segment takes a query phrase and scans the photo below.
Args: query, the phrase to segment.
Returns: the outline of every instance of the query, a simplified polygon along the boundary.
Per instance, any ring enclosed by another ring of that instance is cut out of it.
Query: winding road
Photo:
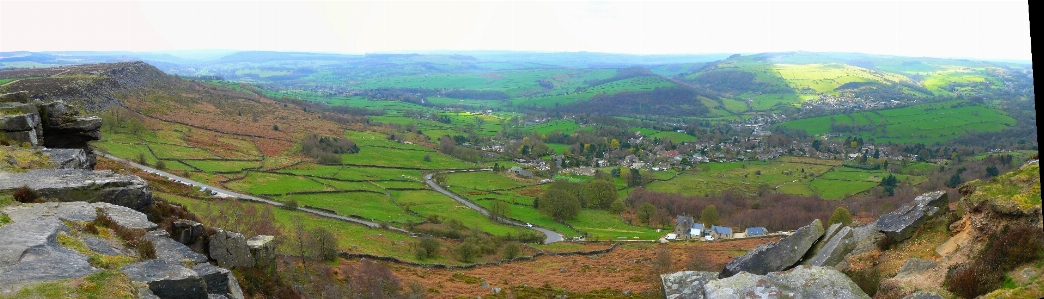
[[[488,217],[490,216],[490,212],[484,208],[470,201],[460,197],[453,193],[446,190],[433,181],[433,174],[425,174],[424,179],[428,186],[436,191],[452,198],[462,204]],[[541,232],[546,236],[545,239],[544,244],[559,242],[564,240],[561,234],[550,230],[534,226],[529,228]],[[501,221],[508,224],[525,227],[524,223],[510,219],[500,218]],[[466,172],[475,171],[477,170],[467,170],[459,172]],[[452,172],[457,172],[459,171],[449,171]]]

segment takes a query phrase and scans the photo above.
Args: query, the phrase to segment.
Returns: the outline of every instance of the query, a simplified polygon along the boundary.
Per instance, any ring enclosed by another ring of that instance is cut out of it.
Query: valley
[[[790,52],[717,57],[691,56],[682,61],[648,65],[624,54],[617,57],[627,63],[604,63],[592,57],[531,63],[521,54],[488,58],[459,55],[353,55],[241,52],[210,62],[163,63],[161,68],[144,61],[65,65],[41,55],[37,63],[54,67],[38,69],[12,68],[34,58],[34,52],[10,62],[0,57],[0,90],[6,102],[59,100],[79,105],[83,113],[101,117],[100,137],[89,146],[99,153],[97,168],[143,177],[163,203],[187,209],[208,226],[276,226],[284,278],[297,284],[304,297],[317,296],[307,286],[334,285],[377,260],[407,290],[435,298],[474,297],[493,292],[588,295],[600,298],[662,298],[660,274],[683,270],[716,271],[762,244],[779,241],[815,220],[825,222],[842,209],[857,223],[867,224],[927,191],[942,190],[959,200],[958,187],[973,180],[989,180],[1037,158],[1036,117],[1031,71],[1027,65],[850,54]],[[730,230],[713,241],[689,236],[679,225],[684,219]],[[330,256],[311,264],[305,237],[334,235]],[[580,286],[567,280],[581,274],[591,281]],[[749,235],[747,228],[761,228],[763,236]]]

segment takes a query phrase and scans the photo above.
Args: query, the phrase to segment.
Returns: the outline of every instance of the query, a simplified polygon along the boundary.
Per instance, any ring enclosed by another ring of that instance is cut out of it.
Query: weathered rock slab
[[[99,270],[88,264],[87,257],[77,252],[60,246],[57,242],[57,236],[59,232],[68,231],[67,227],[55,217],[25,219],[0,226],[0,287],[1,292],[15,285],[77,277],[83,277]]]
[[[824,267],[800,266],[786,272],[773,272],[766,275],[757,275],[744,272],[731,277],[707,282],[704,286],[704,298],[834,298],[841,299],[870,298],[849,278],[839,271]]]
[[[49,148],[45,148],[40,151],[49,156],[51,161],[55,164],[57,169],[80,169],[89,170],[94,168],[90,166],[87,153],[82,149],[69,149]]]
[[[56,217],[60,219],[79,222],[85,222],[94,221],[97,217],[97,211],[100,210],[118,225],[125,228],[151,230],[158,228],[156,224],[150,222],[145,214],[125,207],[102,202],[93,203],[81,202],[45,202],[47,203],[24,204],[5,207],[1,211],[6,214],[14,221],[18,221],[42,217]]]
[[[0,173],[0,190],[8,190],[26,186],[36,191],[43,197],[65,202],[81,201],[90,202],[106,202],[140,211],[153,202],[152,194],[146,182],[137,176],[116,174],[108,170],[100,171],[91,171],[75,169],[41,169],[23,173]]]
[[[219,266],[227,268],[247,268],[255,266],[255,262],[244,236],[238,233],[218,229],[216,233],[209,238],[209,255],[217,262]]]
[[[846,226],[841,228],[833,237],[826,241],[825,245],[817,251],[813,257],[809,261],[808,265],[819,266],[833,267],[843,260],[846,255],[854,249],[855,243],[852,239],[852,228]]]
[[[190,261],[194,263],[206,263],[208,260],[207,256],[193,251],[185,245],[171,239],[165,231],[159,230],[149,232],[145,235],[145,239],[153,243],[156,253],[156,258],[179,263],[185,261]]]
[[[254,259],[256,267],[269,270],[274,270],[276,257],[276,247],[273,236],[263,235],[259,235],[247,240],[247,245],[249,248],[250,252]]]
[[[817,219],[810,224],[798,229],[791,235],[784,238],[777,242],[762,244],[744,255],[729,262],[720,274],[718,278],[726,278],[744,272],[762,275],[772,272],[782,271],[798,263],[802,258],[824,233],[824,229],[821,221]]]
[[[120,252],[113,248],[109,243],[104,240],[97,238],[89,236],[83,236],[82,239],[86,246],[93,251],[105,255],[112,256],[119,255]]]
[[[661,275],[661,279],[664,287],[665,295],[667,299],[704,299],[704,285],[709,281],[717,279],[717,273],[713,272],[695,271],[683,271],[674,273]]]
[[[205,263],[194,266],[193,270],[204,279],[207,285],[207,290],[209,294],[223,296],[227,298],[240,299],[244,298],[242,291],[238,284],[236,277],[229,270],[212,265],[213,264]]]
[[[948,211],[948,197],[946,191],[933,191],[918,196],[911,202],[905,204],[896,210],[887,214],[881,216],[877,221],[877,228],[890,239],[897,242],[908,238],[926,221],[933,216],[941,212],[944,213]]]
[[[155,259],[132,264],[119,269],[133,281],[146,283],[153,294],[161,298],[173,298],[204,299],[208,298],[206,282],[194,271],[184,266],[180,263],[161,259]]]
[[[918,258],[910,258],[905,261],[899,272],[895,277],[900,277],[922,273],[936,267],[939,264],[936,262],[922,259]]]

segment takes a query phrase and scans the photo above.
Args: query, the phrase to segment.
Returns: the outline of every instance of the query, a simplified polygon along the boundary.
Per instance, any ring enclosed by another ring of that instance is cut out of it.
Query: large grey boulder
[[[249,248],[250,252],[254,259],[256,268],[257,267],[265,270],[274,271],[276,264],[275,265],[276,255],[276,248],[275,239],[273,236],[263,235],[259,235],[247,240],[247,245]]]
[[[55,164],[57,169],[83,169],[88,170],[92,169],[89,164],[89,160],[86,152],[82,149],[67,149],[45,148],[40,150],[49,156],[51,161]]]
[[[825,232],[821,221],[817,219],[810,224],[798,229],[791,235],[784,238],[777,242],[773,242],[760,245],[743,256],[737,258],[728,263],[719,275],[719,278],[726,278],[742,272],[747,272],[762,275],[772,272],[782,271],[798,263],[806,253]]]
[[[222,296],[233,299],[243,299],[244,296],[235,276],[227,269],[221,268],[208,263],[193,266],[193,270],[204,279],[207,285],[208,294]]]
[[[808,262],[807,265],[833,267],[843,260],[846,255],[854,249],[855,243],[852,239],[852,228],[846,226],[841,228],[839,231],[826,241],[824,246],[822,246]]]
[[[697,271],[682,271],[674,273],[660,275],[664,288],[666,299],[704,299],[704,285],[709,281],[717,279],[717,273],[713,272]]]
[[[87,257],[77,252],[61,246],[56,242],[58,233],[69,229],[55,217],[41,218],[25,219],[0,226],[0,292],[7,292],[20,285],[71,278],[82,277],[100,271],[89,264]]]
[[[744,272],[728,278],[713,280],[704,285],[704,298],[834,298],[839,299],[870,298],[849,278],[839,271],[824,267],[800,266],[785,272],[773,272],[766,275],[757,275]]]
[[[948,212],[948,197],[946,191],[935,191],[926,193],[916,197],[913,201],[905,204],[894,211],[881,216],[877,222],[878,229],[890,239],[896,242],[904,240],[908,238],[926,221],[935,215]]]
[[[156,224],[149,221],[145,214],[125,207],[102,202],[93,203],[81,202],[47,202],[43,203],[26,204],[4,207],[1,211],[6,214],[14,221],[43,217],[56,217],[60,219],[79,222],[86,222],[93,221],[97,218],[99,210],[118,225],[125,228],[134,229],[152,230],[158,228]]]
[[[156,230],[148,233],[144,236],[147,240],[153,243],[155,250],[157,259],[161,259],[174,262],[181,262],[188,261],[194,263],[205,263],[209,260],[206,255],[195,252],[185,245],[178,242],[170,238],[166,232],[161,230]]]
[[[154,259],[129,265],[120,269],[132,281],[146,283],[152,293],[161,298],[208,299],[206,283],[200,275],[180,263],[161,259]]]
[[[75,169],[42,169],[21,173],[12,173],[0,172],[0,190],[8,190],[26,186],[38,192],[42,197],[65,202],[79,201],[92,202],[106,202],[140,211],[153,202],[152,194],[146,182],[137,176],[116,174],[108,170],[98,171],[91,171]]]
[[[217,261],[219,266],[227,268],[249,268],[254,266],[255,262],[248,246],[245,238],[242,234],[218,229],[216,233],[209,238],[209,251],[210,257]]]

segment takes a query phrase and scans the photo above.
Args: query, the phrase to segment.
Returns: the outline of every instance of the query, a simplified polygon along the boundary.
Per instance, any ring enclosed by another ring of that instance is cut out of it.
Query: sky
[[[320,52],[357,54],[383,52],[499,50],[550,52],[575,51],[638,54],[749,53],[786,51],[853,52],[888,55],[1023,60],[1031,60],[1028,5],[1025,1],[954,2],[950,1],[808,1],[417,1],[0,1],[0,51],[159,51],[212,49]]]

